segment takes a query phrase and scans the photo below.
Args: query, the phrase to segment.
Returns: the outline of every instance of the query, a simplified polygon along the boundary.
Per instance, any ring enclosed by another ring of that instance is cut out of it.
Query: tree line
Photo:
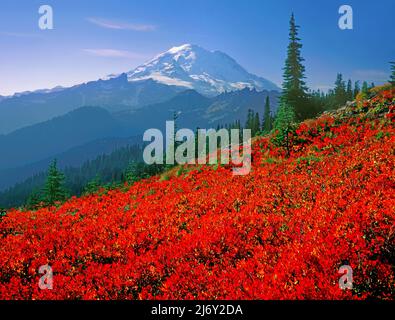
[[[282,93],[278,110],[273,124],[274,132],[272,140],[274,143],[285,148],[287,156],[290,154],[289,136],[295,128],[297,123],[305,119],[313,117],[324,111],[328,110],[335,109],[346,104],[347,101],[353,101],[359,94],[363,98],[369,98],[370,90],[374,85],[373,83],[369,85],[365,80],[360,88],[359,81],[353,84],[351,80],[345,81],[341,73],[337,74],[334,89],[330,90],[326,93],[319,91],[313,91],[309,90],[306,84],[305,68],[303,64],[304,59],[301,54],[302,43],[298,35],[299,26],[296,25],[294,14],[292,14],[290,19],[289,40],[289,44],[287,50],[287,56],[284,67]],[[391,75],[389,81],[391,85],[395,86],[395,62],[391,62]]]

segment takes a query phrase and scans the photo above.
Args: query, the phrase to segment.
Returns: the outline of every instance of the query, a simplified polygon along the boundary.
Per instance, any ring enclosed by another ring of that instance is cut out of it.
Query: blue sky
[[[156,55],[174,46],[186,43],[197,44],[209,50],[221,50],[233,57],[249,71],[280,84],[286,51],[290,13],[293,11],[300,26],[300,36],[304,45],[302,54],[305,59],[308,84],[314,88],[327,88],[333,84],[337,72],[341,72],[348,78],[372,81],[379,83],[388,78],[389,70],[388,61],[395,60],[395,1],[391,0],[318,0],[314,1],[308,0],[202,0],[198,1],[172,0],[111,0],[80,1],[74,0],[60,1],[44,0],[40,1],[2,0],[0,6],[0,95],[8,95],[17,92],[42,88],[49,88],[59,85],[68,86],[91,80],[95,80],[108,74],[128,71]],[[44,4],[52,5],[54,12],[54,30],[39,30],[38,25],[38,7]],[[338,9],[343,4],[351,5],[354,12],[354,30],[340,30],[338,26]]]

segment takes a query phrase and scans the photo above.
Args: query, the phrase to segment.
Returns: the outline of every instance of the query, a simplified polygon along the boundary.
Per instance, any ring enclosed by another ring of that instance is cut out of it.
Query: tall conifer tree
[[[309,110],[305,110],[309,107],[307,96],[307,88],[305,80],[305,66],[302,64],[304,60],[301,55],[301,51],[302,45],[298,36],[298,32],[299,26],[296,26],[294,14],[292,14],[290,22],[289,43],[287,51],[287,56],[285,64],[283,78],[284,78],[283,85],[283,93],[281,98],[281,102],[286,104],[292,106],[295,111],[297,118],[300,120],[309,114]]]
[[[263,126],[262,125],[264,134],[265,133],[269,133],[271,131],[272,127],[272,119],[270,111],[270,100],[268,95],[266,98],[264,111]]]
[[[369,89],[368,85],[366,81],[363,82],[363,83],[361,92],[365,95],[367,96],[369,93]]]
[[[67,192],[64,185],[65,177],[63,173],[58,170],[57,166],[57,162],[55,159],[49,166],[47,178],[46,183],[44,189],[44,202],[48,205],[52,205],[56,202],[61,201],[65,201],[67,198]]]
[[[353,99],[353,94],[352,81],[350,80],[348,80],[347,87],[347,99],[348,101],[352,101]]]
[[[344,83],[343,77],[341,73],[338,73],[337,75],[337,79],[336,79],[334,92],[335,94],[335,101],[336,107],[338,107],[344,105],[347,100],[347,95],[345,81]]]
[[[356,81],[354,85],[354,99],[356,98],[360,91],[360,86],[359,81]]]

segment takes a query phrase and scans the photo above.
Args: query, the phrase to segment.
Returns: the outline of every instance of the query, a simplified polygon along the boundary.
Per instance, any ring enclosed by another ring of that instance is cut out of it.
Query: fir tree
[[[337,75],[337,79],[336,79],[334,92],[335,94],[335,99],[336,107],[338,107],[344,105],[347,100],[347,95],[345,81],[344,83],[343,77],[341,73],[338,73]]]
[[[251,131],[253,130],[254,120],[254,114],[252,110],[250,109],[248,109],[247,116],[247,118],[245,126],[246,129],[250,129]]]
[[[347,92],[347,99],[348,101],[352,101],[354,98],[353,90],[352,85],[352,81],[350,80],[348,80],[346,92]]]
[[[366,81],[364,81],[362,87],[361,91],[364,96],[367,97],[369,94],[369,89],[368,85]]]
[[[359,81],[356,81],[354,85],[354,100],[360,92],[360,88]]]
[[[101,185],[101,180],[99,175],[96,175],[94,179],[88,182],[84,189],[84,191],[83,193],[87,195],[88,194],[92,194],[96,193],[99,189]]]
[[[290,22],[289,43],[287,51],[287,58],[285,64],[283,78],[284,78],[283,85],[283,93],[281,99],[282,103],[292,106],[294,108],[296,115],[299,120],[304,119],[309,112],[310,111],[305,109],[309,107],[307,96],[307,87],[305,81],[305,66],[301,63],[305,60],[301,56],[301,51],[302,45],[298,36],[298,32],[299,26],[296,25],[294,15],[292,14]]]
[[[273,141],[276,145],[284,147],[286,151],[287,156],[289,156],[291,148],[290,137],[294,129],[295,118],[295,114],[292,106],[286,104],[286,103],[282,102],[277,113],[274,123],[274,127],[276,134]]]
[[[253,120],[253,125],[252,134],[253,136],[257,135],[260,131],[260,126],[261,128],[259,114],[257,111],[256,113]]]
[[[40,204],[43,203],[43,198],[42,191],[39,189],[34,189],[29,196],[26,202],[26,207],[31,210],[39,208]]]
[[[63,173],[58,170],[57,166],[57,162],[55,159],[50,165],[48,171],[47,180],[44,189],[44,193],[43,197],[44,203],[48,205],[52,205],[57,202],[61,201],[65,201],[67,198],[67,192],[64,186],[65,177]]]
[[[268,95],[266,98],[266,99],[264,111],[263,126],[262,131],[265,133],[269,133],[272,129],[272,119],[270,111],[270,100]]]

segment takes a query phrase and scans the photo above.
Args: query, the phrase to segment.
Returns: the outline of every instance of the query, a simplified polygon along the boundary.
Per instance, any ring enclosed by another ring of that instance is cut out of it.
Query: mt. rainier
[[[83,106],[92,106],[104,108],[113,114],[124,111],[131,112],[154,104],[163,103],[173,98],[178,94],[187,90],[194,90],[206,97],[211,98],[224,93],[244,91],[243,95],[249,96],[248,92],[251,88],[250,96],[254,96],[256,92],[269,94],[273,96],[278,94],[280,90],[275,84],[265,79],[249,73],[233,59],[221,51],[209,51],[195,45],[186,44],[179,47],[175,47],[157,56],[153,59],[131,71],[115,75],[66,88],[56,88],[52,90],[39,90],[32,92],[26,92],[8,97],[0,97],[0,141],[2,134],[7,134],[21,128],[49,120],[55,117],[64,115]],[[185,100],[187,105],[192,101]],[[259,104],[264,105],[264,101]]]
[[[223,52],[217,51],[209,51],[196,45],[186,44],[178,47],[174,47],[135,69],[127,73],[128,81],[132,82],[137,81],[151,79],[164,84],[194,89],[202,94],[210,96],[216,95],[228,91],[233,91],[248,88],[259,90],[280,90],[275,84],[265,79],[249,73],[233,59]]]

